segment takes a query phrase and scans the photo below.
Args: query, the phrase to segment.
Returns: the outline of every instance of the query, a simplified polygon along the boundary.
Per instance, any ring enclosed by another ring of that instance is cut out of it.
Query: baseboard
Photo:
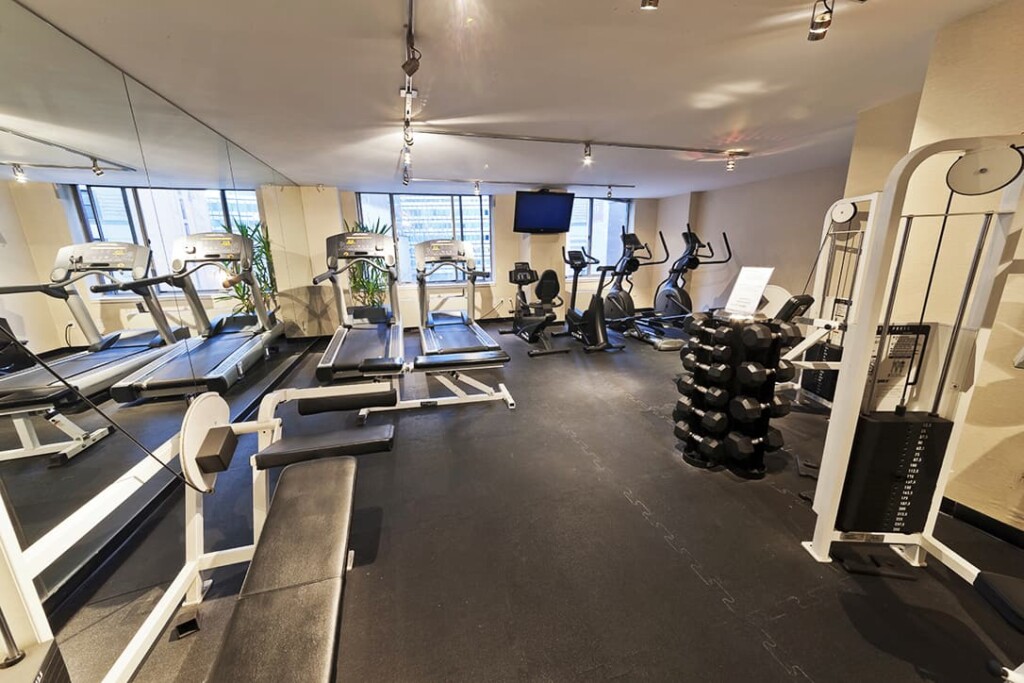
[[[940,510],[945,513],[978,528],[992,536],[1011,544],[1024,549],[1024,531],[1003,522],[955,501],[944,497],[941,504]]]

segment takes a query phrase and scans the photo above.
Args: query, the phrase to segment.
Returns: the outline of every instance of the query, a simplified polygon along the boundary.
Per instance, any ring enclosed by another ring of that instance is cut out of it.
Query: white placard
[[[733,288],[725,308],[727,313],[737,315],[751,316],[755,314],[759,307],[765,290],[774,272],[774,267],[743,267]]]

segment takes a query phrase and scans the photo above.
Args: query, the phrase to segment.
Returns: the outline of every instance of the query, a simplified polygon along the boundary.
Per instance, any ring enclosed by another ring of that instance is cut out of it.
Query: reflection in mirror
[[[82,581],[136,529],[139,517],[177,493],[176,437],[188,396],[210,388],[224,393],[235,416],[252,408],[264,390],[287,370],[288,354],[269,354],[281,334],[261,188],[291,184],[288,179],[10,0],[0,0],[0,213],[0,435],[0,489],[5,517],[16,535],[45,608],[59,620]],[[136,392],[137,379],[172,362],[177,386],[161,375]]]

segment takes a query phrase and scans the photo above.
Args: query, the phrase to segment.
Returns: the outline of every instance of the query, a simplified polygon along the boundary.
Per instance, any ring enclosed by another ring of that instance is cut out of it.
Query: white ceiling
[[[632,184],[638,186],[617,196],[656,197],[724,186],[846,161],[857,112],[921,88],[935,30],[951,21],[994,4],[999,0],[838,0],[835,21],[826,41],[806,42],[811,0],[662,0],[658,12],[641,12],[637,0],[418,0],[416,24],[417,44],[423,53],[416,122],[425,125],[478,131],[700,147],[744,148],[753,155],[728,175],[720,162],[685,154],[594,147],[594,165],[584,168],[579,147],[417,135],[413,175],[434,178],[476,178],[567,185],[577,182]],[[405,0],[335,0],[317,3],[290,3],[277,0],[25,0],[25,4],[296,181],[368,191],[400,189],[401,99]],[[416,188],[447,189],[417,182]]]

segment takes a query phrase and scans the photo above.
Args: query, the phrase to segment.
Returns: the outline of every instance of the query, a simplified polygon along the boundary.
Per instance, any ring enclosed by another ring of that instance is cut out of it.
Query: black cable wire
[[[74,394],[85,404],[91,408],[115,429],[124,435],[148,456],[152,458],[163,468],[190,488],[199,493],[204,493],[192,484],[182,475],[176,472],[145,446],[133,435],[100,408],[77,388],[65,379],[16,337],[14,333],[0,326],[0,331],[25,354]]]
[[[822,241],[817,252],[803,289],[801,294],[806,294],[811,281],[817,268],[822,253],[832,234],[833,224],[829,229]]]
[[[919,328],[923,325],[937,268],[939,258],[945,235],[954,196],[954,192],[950,190],[935,250],[918,323]],[[900,408],[905,409],[908,391],[911,384],[910,380],[916,358],[920,337],[920,333],[915,333],[911,355],[899,404]]]

